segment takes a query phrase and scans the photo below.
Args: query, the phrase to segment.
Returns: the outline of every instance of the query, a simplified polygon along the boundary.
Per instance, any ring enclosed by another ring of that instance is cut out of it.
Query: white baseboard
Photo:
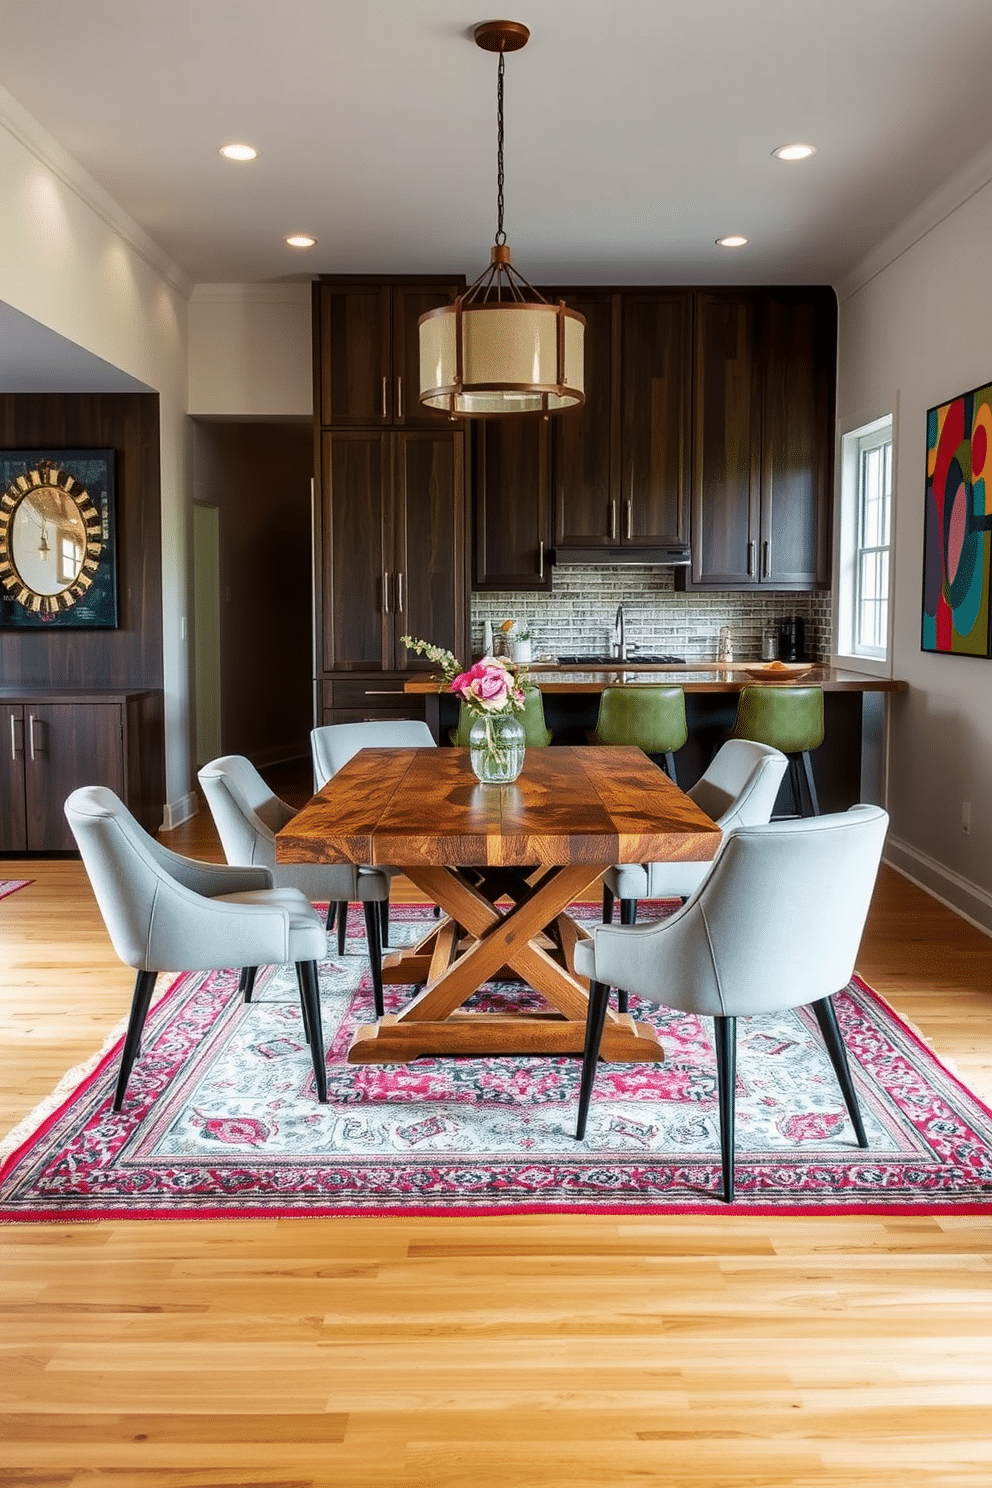
[[[181,797],[178,801],[165,803],[163,815],[163,830],[169,831],[196,815],[199,808],[198,798],[195,792],[191,792]]]
[[[890,836],[887,840],[883,856],[886,863],[987,935],[992,937],[992,896],[978,886],[958,875],[924,853],[904,842]]]

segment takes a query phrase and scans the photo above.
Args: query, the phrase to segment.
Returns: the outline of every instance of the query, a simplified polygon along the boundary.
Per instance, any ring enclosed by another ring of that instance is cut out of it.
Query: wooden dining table
[[[721,831],[640,749],[625,747],[552,747],[527,749],[522,775],[510,786],[481,785],[472,772],[467,748],[365,749],[351,759],[276,836],[276,860],[287,863],[351,863],[399,868],[445,914],[416,945],[383,957],[383,982],[422,987],[402,1009],[357,1030],[347,1058],[352,1063],[404,1063],[423,1055],[581,1054],[584,1042],[589,985],[574,973],[574,945],[588,934],[568,911],[615,862],[710,861],[719,847]],[[652,1028],[609,1010],[602,1046],[603,1059],[621,1062],[659,1061],[664,1054]],[[547,1007],[535,1011],[485,1012],[463,1007],[476,991],[492,979],[522,983],[540,993]]]

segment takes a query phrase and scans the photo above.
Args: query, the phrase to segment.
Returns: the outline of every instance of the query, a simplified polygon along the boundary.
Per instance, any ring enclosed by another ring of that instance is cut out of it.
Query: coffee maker
[[[780,660],[787,662],[801,662],[806,660],[805,634],[804,619],[798,616],[791,616],[783,619],[780,624],[778,654]]]

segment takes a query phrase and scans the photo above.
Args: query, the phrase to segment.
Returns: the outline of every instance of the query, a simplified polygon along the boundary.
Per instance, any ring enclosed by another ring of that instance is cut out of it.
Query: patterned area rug
[[[557,1057],[419,1060],[409,1065],[353,1066],[344,1061],[355,1027],[373,1018],[360,917],[352,913],[347,954],[321,967],[321,993],[328,1062],[329,1104],[317,1105],[292,967],[260,971],[253,1004],[238,1001],[236,972],[179,975],[153,1009],[122,1113],[110,1109],[120,1041],[86,1071],[73,1071],[47,1106],[7,1140],[0,1178],[0,1219],[57,1220],[112,1218],[515,1212],[684,1213],[721,1212],[715,1070],[709,1021],[643,1005],[630,1010],[656,1027],[667,1056],[661,1065],[600,1065],[585,1142],[574,1141],[580,1060]],[[742,1021],[738,1024],[737,1212],[992,1212],[992,1115],[870,988],[857,978],[836,999],[871,1147],[859,1150],[814,1021],[804,1010]],[[485,1009],[542,1005],[537,993],[494,983],[476,996]],[[429,924],[426,910],[397,907],[393,913],[393,945],[415,941]],[[387,1007],[398,1011],[410,995],[406,988],[387,988]]]
[[[31,880],[0,880],[0,899],[12,894],[31,883]]]

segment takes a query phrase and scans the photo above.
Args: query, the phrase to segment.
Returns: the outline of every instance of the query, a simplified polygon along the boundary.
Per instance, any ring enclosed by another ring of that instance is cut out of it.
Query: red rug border
[[[609,1218],[726,1215],[749,1218],[841,1218],[895,1216],[900,1217],[992,1215],[992,1198],[951,1202],[920,1203],[866,1199],[863,1203],[825,1204],[812,1207],[777,1204],[726,1204],[717,1196],[715,1171],[712,1199],[703,1193],[693,1204],[664,1202],[642,1205],[515,1203],[511,1205],[447,1206],[432,1207],[413,1205],[361,1208],[330,1205],[305,1214],[296,1209],[245,1207],[164,1212],[159,1209],[95,1209],[69,1217],[43,1209],[5,1213],[0,1206],[0,1223],[80,1224],[108,1222],[186,1222],[225,1220],[308,1220],[464,1218],[512,1218],[522,1215],[570,1215]],[[0,1164],[0,1181],[66,1112],[69,1106],[95,1083],[122,1051],[123,1033],[103,1050],[95,1063],[66,1096]],[[881,1006],[916,1047],[937,1064],[945,1076],[992,1119],[992,1107],[973,1091],[893,1005],[855,972],[851,980],[867,998]],[[200,972],[177,973],[149,1010],[156,1011]]]
[[[31,879],[21,880],[10,880],[0,879],[0,899],[7,898],[35,881]]]

